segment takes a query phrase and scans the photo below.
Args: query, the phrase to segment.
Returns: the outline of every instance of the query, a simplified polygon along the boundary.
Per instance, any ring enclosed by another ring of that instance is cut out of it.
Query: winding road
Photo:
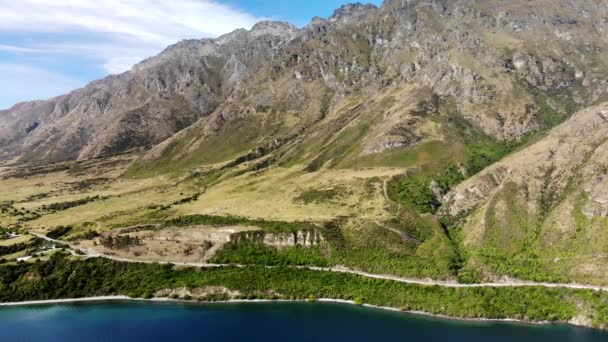
[[[353,269],[342,266],[326,267],[302,266],[292,266],[292,268],[328,272],[333,272],[353,274],[369,278],[389,280],[403,283],[428,286],[436,286],[456,288],[506,287],[534,287],[557,288],[582,289],[600,291],[608,291],[608,286],[602,286],[585,284],[536,282],[510,279],[502,282],[467,284],[462,284],[455,281],[444,281],[429,279],[421,279],[402,277],[391,275],[375,274]],[[30,234],[47,241],[68,246],[74,250],[79,251],[88,257],[100,257],[121,262],[126,262],[152,264],[154,263],[161,264],[170,264],[178,266],[206,268],[233,267],[246,267],[248,265],[228,264],[195,263],[173,262],[167,261],[163,262],[140,260],[117,257],[78,247],[60,240],[53,239],[38,233],[30,232]],[[265,266],[269,269],[277,266]]]

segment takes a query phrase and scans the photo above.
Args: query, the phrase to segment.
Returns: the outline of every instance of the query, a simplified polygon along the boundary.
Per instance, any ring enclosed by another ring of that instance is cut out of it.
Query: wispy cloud
[[[39,99],[45,99],[62,94],[84,85],[83,81],[70,78],[64,75],[28,65],[13,63],[4,63],[0,62],[0,73],[2,76],[2,93],[0,97],[0,109],[9,107],[18,102],[32,100],[33,93]]]
[[[109,73],[119,73],[127,70],[136,62],[159,52],[165,47],[182,39],[193,38],[214,37],[241,27],[250,28],[259,18],[211,0],[18,0],[0,0],[0,34],[8,34],[12,33],[34,37],[38,34],[52,35],[54,42],[42,44],[34,42],[16,44],[3,42],[0,37],[0,51],[16,53],[49,54],[67,54],[80,56],[97,61],[99,66]]]
[[[0,44],[0,51],[8,52],[23,53],[42,53],[46,52],[44,50],[25,47],[12,45]]]

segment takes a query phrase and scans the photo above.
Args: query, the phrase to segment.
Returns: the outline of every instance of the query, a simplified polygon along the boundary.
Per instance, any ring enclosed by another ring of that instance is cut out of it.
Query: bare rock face
[[[236,244],[252,242],[257,242],[262,243],[267,246],[275,247],[279,249],[298,246],[308,248],[321,245],[326,240],[318,230],[300,230],[299,231],[280,233],[268,233],[263,231],[247,232],[238,233],[231,236],[229,242]]]
[[[551,57],[546,57],[539,59],[521,52],[518,52],[514,57],[513,64],[516,70],[521,73],[528,83],[545,91],[558,91],[561,89],[567,88],[575,82],[576,74],[573,70],[569,70],[570,67]]]
[[[273,246],[278,248],[293,247],[297,246],[306,247],[311,247],[319,245],[325,241],[322,235],[317,231],[296,231],[298,232],[288,233],[266,234],[264,237],[264,244],[269,246]]]
[[[359,20],[363,19],[371,13],[377,9],[377,7],[371,4],[353,3],[355,4],[350,4],[344,5],[335,11],[328,21],[344,24],[350,24],[355,23]]]
[[[407,106],[393,93],[410,88],[410,94],[427,94],[417,102],[436,96],[452,104],[452,110],[488,134],[499,139],[515,139],[529,132],[554,125],[574,112],[603,98],[608,88],[608,63],[604,57],[608,48],[605,38],[608,7],[594,0],[522,0],[506,1],[386,0],[381,8],[358,4],[342,6],[328,19],[316,18],[302,30],[283,22],[260,22],[249,31],[241,29],[218,38],[183,41],[138,64],[129,72],[94,82],[84,88],[54,99],[21,104],[0,113],[0,159],[47,160],[86,159],[141,148],[155,147],[146,159],[156,159],[170,148],[174,157],[201,153],[208,142],[238,135],[243,137],[242,152],[272,133],[271,139],[308,132],[317,123],[329,132],[360,117],[341,109],[343,104],[362,98],[373,100],[386,95]],[[370,103],[361,114],[376,117],[368,131],[374,134],[363,138],[362,153],[377,153],[410,145],[425,139],[438,138],[427,131],[431,120],[396,107],[386,113]],[[402,138],[393,132],[407,132]]]
[[[263,21],[254,25],[250,33],[254,37],[260,37],[262,36],[271,37],[270,42],[276,50],[280,48],[286,43],[294,39],[300,31],[296,27],[289,23],[284,22],[270,21]]]

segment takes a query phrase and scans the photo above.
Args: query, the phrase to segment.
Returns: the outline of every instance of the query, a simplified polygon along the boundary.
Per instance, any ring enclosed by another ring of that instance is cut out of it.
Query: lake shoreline
[[[213,304],[246,303],[325,303],[346,304],[356,306],[360,306],[373,309],[423,316],[445,320],[468,322],[491,322],[514,323],[528,325],[566,325],[597,330],[606,331],[606,329],[599,328],[584,324],[580,324],[570,321],[533,321],[509,318],[500,319],[496,318],[475,318],[457,317],[440,314],[435,314],[423,311],[403,310],[393,307],[368,304],[359,304],[352,300],[325,298],[316,299],[315,301],[303,300],[279,299],[235,299],[215,301],[208,301],[186,300],[161,297],[147,299],[124,296],[116,295],[118,296],[103,296],[76,298],[58,299],[0,303],[0,310],[4,307],[11,307],[66,304],[81,303],[125,302],[171,303],[194,304]]]

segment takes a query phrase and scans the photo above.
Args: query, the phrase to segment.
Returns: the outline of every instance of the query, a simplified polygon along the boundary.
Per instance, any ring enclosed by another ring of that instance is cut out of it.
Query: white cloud
[[[67,43],[61,42],[38,44],[33,50],[38,51],[42,51],[46,54],[51,55],[65,55],[80,56],[96,60],[101,68],[109,73],[116,74],[128,70],[135,64],[146,58],[156,54],[166,47],[166,45],[154,44],[145,44],[135,41],[128,41],[127,39],[104,41],[102,37],[97,37],[97,42],[93,39],[87,42],[71,42]]]
[[[8,52],[27,53],[42,53],[45,51],[38,49],[30,48],[18,46],[14,45],[0,44],[0,51]]]
[[[127,70],[136,62],[159,52],[165,47],[182,39],[193,38],[215,37],[238,28],[250,28],[259,18],[211,0],[0,0],[0,33],[15,33],[35,36],[41,33],[53,35],[53,43],[41,45],[33,43],[21,46],[14,44],[3,44],[0,37],[0,50],[4,51],[24,53],[44,53],[77,55],[97,60],[100,67],[111,73],[119,73]]]
[[[2,76],[0,83],[0,109],[9,107],[18,102],[31,100],[32,94],[36,94],[39,99],[45,99],[66,93],[69,91],[84,85],[83,81],[70,78],[63,75],[27,65],[11,63],[4,63],[0,62],[0,73]]]

